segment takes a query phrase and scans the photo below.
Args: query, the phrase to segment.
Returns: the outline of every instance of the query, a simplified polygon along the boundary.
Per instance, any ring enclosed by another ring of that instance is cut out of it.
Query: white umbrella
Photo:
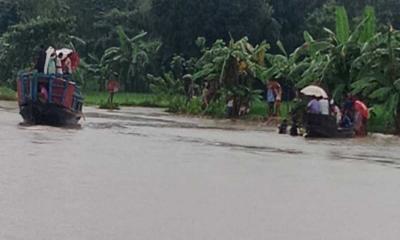
[[[318,86],[312,85],[309,86],[301,90],[301,93],[307,96],[311,96],[320,97],[327,99],[329,98],[327,92],[326,94],[325,90]]]
[[[73,52],[73,50],[67,48],[63,48],[56,51],[57,56],[61,53],[63,54],[63,58],[60,60],[64,60],[69,54]]]

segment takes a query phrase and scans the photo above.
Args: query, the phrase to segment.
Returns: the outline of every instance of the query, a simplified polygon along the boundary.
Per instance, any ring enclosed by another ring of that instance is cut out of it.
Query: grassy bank
[[[154,107],[169,108],[169,102],[161,97],[157,96],[153,94],[129,93],[118,93],[114,95],[114,99],[113,101],[116,105],[121,106],[131,106],[150,107]],[[109,94],[106,92],[91,92],[84,94],[85,100],[85,105],[94,105],[99,106],[104,105],[108,102]]]
[[[221,102],[212,104],[208,109],[204,110],[202,107],[201,99],[195,99],[188,104],[183,97],[174,97],[168,98],[162,97],[152,94],[124,93],[117,93],[114,97],[114,102],[118,106],[129,106],[152,107],[160,107],[165,108],[174,113],[179,113],[188,114],[196,116],[209,116],[215,118],[223,118],[226,116],[225,111],[225,103]],[[384,108],[382,107],[375,108],[371,118],[369,121],[368,128],[370,132],[389,133],[393,132],[393,125],[387,116]],[[243,119],[260,121],[264,120],[268,112],[266,104],[263,102],[256,102],[251,108],[249,114],[242,118],[245,118]],[[102,106],[107,103],[108,97],[108,93],[102,93],[94,92],[85,94],[85,104],[90,105]],[[281,108],[281,115],[282,119],[289,119],[289,115],[290,111],[294,104],[290,102],[283,102]]]
[[[183,97],[176,97],[166,98],[152,94],[130,93],[117,93],[114,97],[114,103],[118,106],[156,107],[166,108],[175,113],[183,113],[197,116],[204,115],[216,118],[223,118],[226,116],[225,111],[225,103],[215,103],[205,110],[202,107],[201,99],[196,99],[189,103],[187,103]],[[368,124],[369,132],[390,133],[394,131],[393,124],[387,116],[385,109],[382,107],[376,107]],[[256,102],[251,108],[249,114],[244,117],[244,119],[260,121],[264,120],[268,111],[265,102]],[[85,105],[104,106],[107,102],[109,95],[105,92],[91,92],[85,94]],[[16,92],[6,87],[0,87],[0,100],[16,101]],[[288,119],[289,113],[293,104],[289,102],[290,103],[283,103],[281,107],[281,113],[282,119]]]
[[[202,103],[200,98],[195,99],[191,102],[187,103],[184,97],[178,97],[180,96],[166,98],[152,94],[130,93],[117,93],[114,97],[114,103],[118,106],[156,107],[167,108],[170,112],[177,113],[181,113],[193,115],[206,115],[217,118],[221,118],[225,117],[226,104],[223,102],[218,102],[210,105],[210,107],[206,110],[202,108]],[[100,106],[106,105],[109,97],[109,94],[105,92],[90,92],[85,94],[85,105]],[[267,115],[267,110],[265,102],[257,102],[252,106],[248,115],[243,118],[254,120],[263,120]],[[283,103],[281,107],[281,116],[286,119],[289,114],[290,108],[293,103]]]
[[[187,103],[183,97],[176,97],[166,98],[152,94],[130,93],[117,93],[114,97],[114,102],[116,106],[149,107],[157,107],[166,108],[172,112],[177,113],[181,113],[199,116],[201,115],[205,115],[216,118],[225,118],[225,103],[216,103],[204,110],[200,99],[196,99],[189,103]],[[376,107],[368,124],[368,128],[370,132],[388,133],[392,133],[394,130],[393,124],[383,107]],[[264,120],[268,111],[265,102],[256,102],[251,108],[249,114],[244,117],[244,119],[260,121]],[[85,94],[85,105],[101,106],[106,104],[109,96],[107,92],[91,92]],[[0,87],[0,100],[12,101],[16,101],[16,92],[6,87]],[[283,103],[281,107],[281,113],[282,119],[288,119],[289,113],[293,104],[289,102],[287,103]]]
[[[16,92],[8,88],[4,87],[1,87],[0,85],[0,100],[15,101],[16,99]]]

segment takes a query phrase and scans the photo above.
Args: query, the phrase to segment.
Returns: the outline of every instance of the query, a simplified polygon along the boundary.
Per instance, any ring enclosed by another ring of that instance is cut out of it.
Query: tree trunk
[[[396,110],[398,111],[397,112],[395,118],[395,131],[397,132],[394,132],[398,135],[400,135],[400,108]]]
[[[101,92],[105,91],[105,87],[106,83],[104,78],[100,78],[98,82],[98,87],[100,92]]]
[[[235,89],[239,84],[239,68],[237,60],[233,57],[230,57],[228,61],[226,66],[225,71],[223,82],[223,87],[230,89]],[[239,116],[241,102],[240,101],[240,96],[233,96],[233,102],[234,100],[233,109],[233,114],[234,118]]]

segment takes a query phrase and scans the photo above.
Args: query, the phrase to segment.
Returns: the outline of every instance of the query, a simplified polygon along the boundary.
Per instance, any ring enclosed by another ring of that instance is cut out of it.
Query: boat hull
[[[81,113],[72,111],[60,105],[51,103],[29,102],[20,106],[20,113],[26,124],[30,124],[35,125],[37,124],[42,125],[59,126],[70,125],[74,125],[78,124],[78,123],[81,118]]]
[[[342,129],[337,126],[335,118],[331,116],[318,114],[307,114],[306,117],[305,127],[306,129],[306,137],[311,138],[354,138],[354,129],[352,128]]]

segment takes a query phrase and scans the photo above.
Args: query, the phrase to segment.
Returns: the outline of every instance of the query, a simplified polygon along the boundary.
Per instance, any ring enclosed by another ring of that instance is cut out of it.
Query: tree
[[[301,88],[313,83],[322,85],[331,91],[332,96],[339,101],[347,93],[351,91],[351,85],[354,80],[352,76],[352,64],[355,59],[359,57],[363,45],[371,39],[375,34],[376,26],[376,21],[373,9],[369,7],[365,8],[365,13],[362,22],[357,25],[352,31],[350,25],[346,11],[343,7],[337,7],[336,12],[336,31],[325,28],[325,32],[328,34],[328,38],[321,40],[316,40],[306,31],[304,37],[306,42],[303,46],[306,50],[306,54],[301,63],[296,64],[292,71],[297,73],[301,72],[300,79],[297,83],[297,87]]]
[[[25,23],[21,23],[13,26],[0,37],[0,75],[2,76],[1,80],[10,82],[14,82],[18,71],[27,68],[32,68],[36,59],[36,51],[41,44],[45,46],[52,45],[56,47],[60,47],[64,46],[70,42],[70,34],[73,32],[74,26],[72,19],[68,18],[59,18],[55,19],[45,18],[35,18]]]
[[[305,22],[305,29],[313,36],[317,39],[320,39],[324,37],[325,32],[322,30],[323,28],[334,29],[336,20],[335,18],[336,12],[336,1],[334,0],[329,0],[320,7],[315,9],[306,17]]]
[[[20,16],[18,12],[18,3],[12,0],[1,0],[0,3],[0,34],[3,34],[6,30],[7,32],[8,27],[17,23],[20,21]]]
[[[159,43],[153,41],[147,42],[142,39],[148,34],[144,32],[133,37],[129,38],[121,27],[117,27],[117,32],[119,36],[119,47],[112,47],[106,50],[101,61],[110,66],[110,68],[113,72],[118,74],[119,78],[122,82],[126,91],[143,91],[147,89],[146,78],[146,68],[151,62],[151,57],[158,51]]]
[[[22,19],[26,22],[38,17],[49,18],[58,18],[64,15],[68,12],[69,8],[68,4],[64,1],[60,0],[19,0],[18,5],[19,13]]]
[[[212,95],[211,98],[215,101],[220,99],[229,98],[233,98],[233,114],[238,117],[241,106],[249,104],[260,99],[262,93],[258,90],[254,90],[254,84],[257,79],[261,79],[262,74],[264,71],[264,61],[265,53],[269,46],[265,41],[254,47],[250,44],[247,38],[243,38],[237,41],[232,40],[227,43],[222,40],[218,40],[209,48],[202,49],[203,54],[197,64],[197,70],[193,77],[195,81],[207,81],[211,87],[210,91]]]
[[[395,124],[397,133],[400,133],[400,55],[398,50],[400,47],[400,32],[395,30],[391,27],[386,33],[377,35],[365,45],[359,57],[353,62],[353,71],[357,80],[352,84],[354,94],[358,94],[371,101],[372,104],[384,104],[388,119],[392,119]]]
[[[163,49],[164,61],[169,63],[169,58],[175,54],[182,54],[185,56],[195,56],[199,54],[195,41],[199,37],[204,37],[211,42],[220,39],[227,41],[232,37],[238,39],[247,36],[251,42],[260,42],[265,39],[273,39],[277,29],[273,23],[271,6],[264,0],[214,0],[210,1],[196,0],[189,1],[183,0],[153,0],[151,12],[154,20],[154,29],[159,35],[163,43]]]
[[[90,53],[93,54],[99,55],[103,53],[105,49],[118,44],[118,35],[116,31],[116,26],[121,26],[128,35],[135,35],[141,32],[141,31],[150,30],[149,25],[151,21],[147,17],[147,9],[141,6],[149,0],[144,1],[130,0],[87,0],[84,5],[81,0],[67,0],[70,11],[67,13],[76,18],[76,22],[79,27],[77,30],[76,35],[82,38],[87,42],[87,46],[85,49],[81,49],[81,53],[86,56]]]
[[[310,0],[306,1],[302,0],[272,0],[270,1],[274,11],[273,16],[279,23],[281,27],[279,38],[283,44],[287,47],[288,51],[292,51],[302,44],[302,33],[306,30],[305,21],[309,13],[313,12],[315,8],[316,9],[323,5],[327,1],[323,0]]]

